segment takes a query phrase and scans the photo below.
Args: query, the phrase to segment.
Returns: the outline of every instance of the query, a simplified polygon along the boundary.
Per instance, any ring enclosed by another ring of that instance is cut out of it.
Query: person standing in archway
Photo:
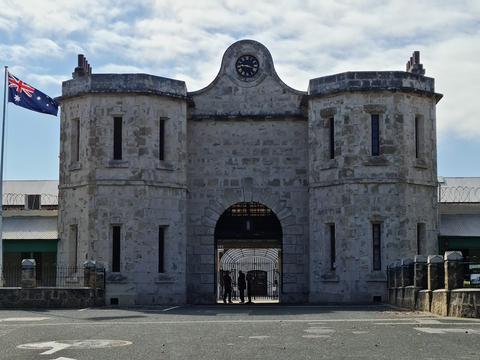
[[[246,280],[247,284],[248,300],[247,304],[253,303],[252,302],[253,291],[254,283],[254,277],[251,271],[247,272]]]
[[[238,277],[238,286],[240,298],[240,302],[243,303],[244,303],[244,294],[246,287],[246,280],[245,275],[240,269]]]
[[[232,303],[231,297],[232,295],[232,281],[229,271],[225,271],[224,278],[223,276],[224,289],[223,302],[226,303],[227,303],[227,296],[228,298],[228,303]]]

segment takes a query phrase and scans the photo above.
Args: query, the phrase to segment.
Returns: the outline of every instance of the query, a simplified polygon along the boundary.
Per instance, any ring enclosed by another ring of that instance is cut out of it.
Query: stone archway
[[[282,279],[282,243],[283,233],[279,219],[271,209],[260,203],[251,201],[249,202],[239,202],[231,206],[223,212],[216,223],[214,236],[215,242],[215,294],[217,302],[222,299],[224,274],[228,271],[232,279],[233,287],[233,299],[239,301],[238,276],[241,271],[253,280],[250,289],[253,300],[258,301],[278,302],[280,299]]]
[[[220,189],[206,201],[199,202],[190,207],[189,232],[190,244],[187,250],[188,255],[187,262],[188,273],[187,278],[187,302],[194,304],[213,304],[216,300],[216,290],[215,261],[216,257],[215,240],[215,228],[218,221],[224,211],[234,204],[241,202],[257,202],[263,204],[273,211],[277,217],[283,231],[282,244],[282,260],[281,297],[282,303],[305,302],[306,298],[297,289],[303,290],[306,286],[306,265],[298,264],[299,255],[304,259],[304,240],[307,235],[304,231],[304,212],[295,205],[288,199],[283,198],[270,189],[253,187],[247,179],[243,179],[244,187]],[[295,272],[290,271],[294,268]]]

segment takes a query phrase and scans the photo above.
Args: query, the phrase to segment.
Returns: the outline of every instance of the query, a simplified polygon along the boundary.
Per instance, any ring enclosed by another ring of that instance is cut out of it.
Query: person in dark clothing
[[[248,296],[248,300],[247,304],[250,303],[252,303],[253,290],[254,278],[253,274],[250,272],[248,272],[246,277],[247,287]]]
[[[225,273],[223,279],[224,293],[223,298],[223,302],[226,303],[227,303],[227,297],[228,299],[228,303],[232,303],[231,297],[232,295],[232,280],[230,276],[229,271],[225,271]]]
[[[246,281],[245,274],[241,271],[239,271],[238,280],[238,286],[240,298],[240,302],[243,303],[244,303],[244,294],[246,287]]]

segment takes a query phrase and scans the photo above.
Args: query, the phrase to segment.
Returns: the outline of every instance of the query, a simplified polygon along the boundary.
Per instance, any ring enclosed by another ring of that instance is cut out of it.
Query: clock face
[[[259,68],[259,64],[258,59],[251,55],[242,55],[237,59],[236,64],[236,69],[239,75],[245,78],[249,78],[253,77],[257,73]]]

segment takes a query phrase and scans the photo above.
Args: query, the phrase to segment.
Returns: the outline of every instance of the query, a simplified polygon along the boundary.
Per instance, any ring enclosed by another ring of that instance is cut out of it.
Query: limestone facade
[[[210,86],[195,92],[187,92],[185,82],[142,74],[91,74],[91,67],[81,58],[72,79],[63,83],[62,97],[59,208],[59,259],[71,264],[75,243],[77,247],[77,266],[90,259],[107,264],[106,299],[115,298],[122,304],[191,303],[211,303],[215,301],[215,225],[224,211],[238,202],[258,202],[272,209],[282,225],[282,257],[280,302],[371,302],[376,297],[387,298],[385,266],[396,259],[416,255],[418,223],[422,233],[421,254],[437,253],[437,192],[435,106],[441,96],[435,93],[433,79],[424,76],[417,58],[413,58],[407,72],[349,72],[311,80],[307,92],[294,90],[283,83],[276,73],[271,55],[263,45],[250,39],[232,44],[225,52],[219,73]],[[114,227],[120,227],[120,270],[112,272],[112,233]],[[121,160],[113,160],[115,117],[122,121]],[[240,74],[238,59],[246,55],[257,60],[258,68],[254,74]],[[372,156],[372,114],[379,119],[379,155]],[[373,269],[373,224],[380,233],[378,261]],[[164,270],[159,270],[159,230],[164,232]],[[159,160],[159,122],[164,121],[164,160]],[[332,264],[329,232],[333,223],[335,227],[335,260]],[[334,157],[330,151],[330,125],[334,123]]]

